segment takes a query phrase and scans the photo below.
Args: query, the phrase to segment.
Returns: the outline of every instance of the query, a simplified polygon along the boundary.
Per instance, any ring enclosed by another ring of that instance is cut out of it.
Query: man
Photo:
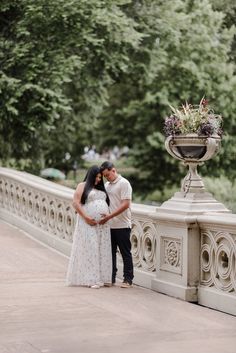
[[[132,189],[129,181],[117,173],[117,171],[113,163],[106,161],[100,167],[103,175],[108,181],[105,185],[110,201],[110,214],[106,215],[101,219],[100,224],[103,224],[110,220],[111,233],[112,255],[113,266],[112,277],[112,283],[114,284],[116,280],[117,267],[116,266],[116,259],[117,247],[119,248],[123,261],[123,273],[124,279],[121,288],[128,288],[132,286],[133,274],[133,264],[131,250],[130,234],[131,232],[131,212],[130,208],[132,196]]]

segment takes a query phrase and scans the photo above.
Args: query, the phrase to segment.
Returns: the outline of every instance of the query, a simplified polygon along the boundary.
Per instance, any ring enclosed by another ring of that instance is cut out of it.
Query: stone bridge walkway
[[[236,353],[236,317],[169,297],[140,287],[134,287],[130,289],[122,289],[118,286],[110,288],[93,289],[85,288],[65,287],[64,282],[68,259],[35,241],[16,228],[0,221],[0,353],[177,353]]]

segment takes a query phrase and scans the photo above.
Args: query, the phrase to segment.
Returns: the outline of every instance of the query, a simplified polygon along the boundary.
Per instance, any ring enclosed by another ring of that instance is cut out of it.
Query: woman
[[[108,224],[100,225],[98,223],[103,215],[109,213],[109,199],[105,189],[99,166],[92,166],[88,171],[83,183],[78,184],[73,201],[73,206],[78,213],[76,225],[74,233],[72,248],[67,275],[66,282],[67,286],[88,286],[92,288],[98,288],[105,283],[108,284],[111,282],[112,268],[111,242],[110,239],[110,228]]]

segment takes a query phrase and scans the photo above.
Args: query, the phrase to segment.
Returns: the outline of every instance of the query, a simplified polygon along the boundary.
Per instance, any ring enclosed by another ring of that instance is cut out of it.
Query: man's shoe
[[[111,283],[107,282],[107,284],[105,281],[104,286],[105,287],[111,287],[115,284],[113,283]]]
[[[120,287],[123,288],[128,288],[132,287],[132,283],[130,283],[127,281],[123,281],[123,282]]]

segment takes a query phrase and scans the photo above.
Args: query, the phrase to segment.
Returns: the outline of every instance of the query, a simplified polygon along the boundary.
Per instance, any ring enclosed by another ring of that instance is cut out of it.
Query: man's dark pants
[[[113,267],[112,276],[112,282],[115,283],[117,270],[116,262],[117,260],[117,246],[119,249],[123,260],[124,272],[124,281],[128,281],[131,285],[134,275],[133,277],[133,264],[131,250],[131,246],[130,237],[131,229],[129,228],[119,228],[117,229],[111,229],[111,234],[112,256]]]

